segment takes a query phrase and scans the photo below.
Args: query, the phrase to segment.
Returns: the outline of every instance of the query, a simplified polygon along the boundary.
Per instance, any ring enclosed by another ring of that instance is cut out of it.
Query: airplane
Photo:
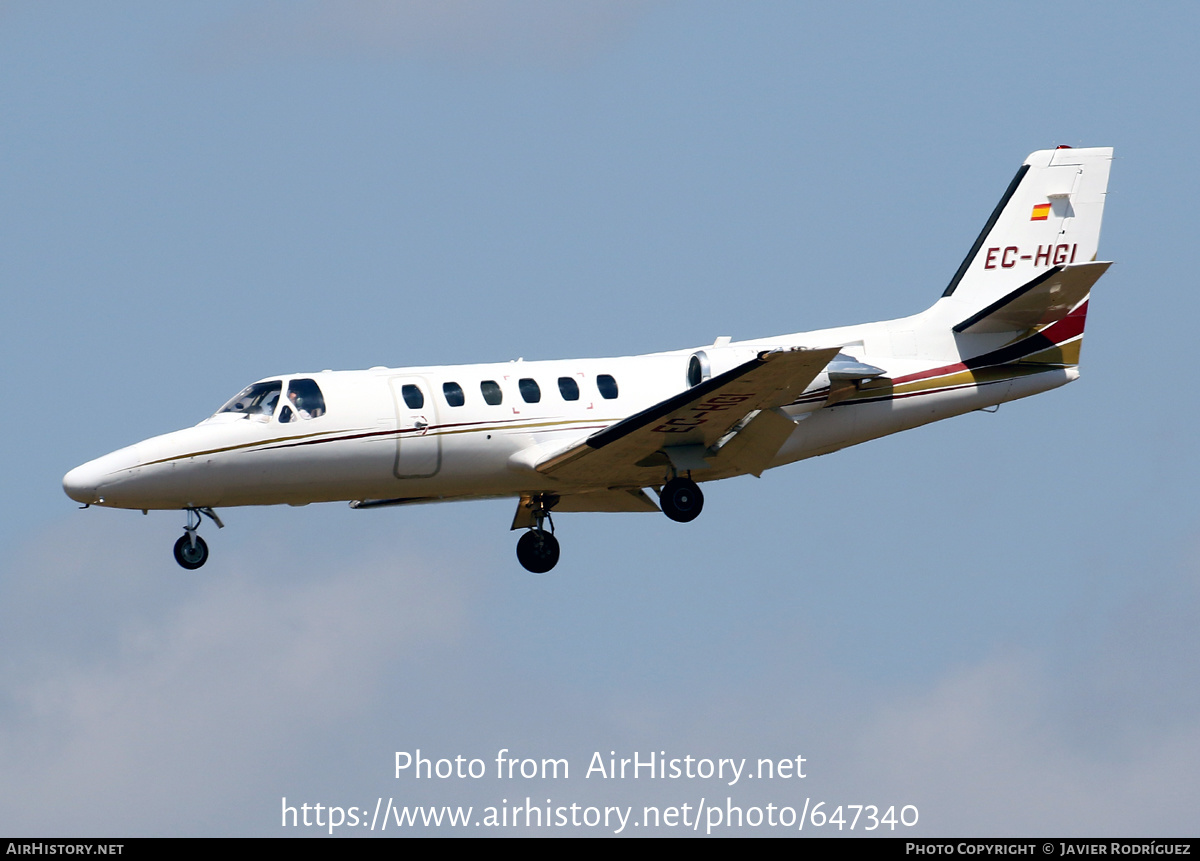
[[[347,501],[356,509],[481,498],[515,498],[518,561],[529,572],[546,573],[560,560],[551,513],[661,511],[674,522],[692,522],[705,501],[699,483],[763,471],[939,420],[1041,393],[1075,380],[1091,287],[1112,263],[1095,259],[1113,149],[1060,147],[1032,153],[1021,166],[939,299],[922,313],[898,319],[746,341],[717,338],[712,344],[646,355],[610,358],[278,374],[252,383],[198,425],[145,440],[76,467],[62,479],[66,495],[84,506],[186,511],[184,533],[173,546],[175,559],[185,570],[204,566],[210,552],[197,530],[206,516],[223,528],[217,507]]]

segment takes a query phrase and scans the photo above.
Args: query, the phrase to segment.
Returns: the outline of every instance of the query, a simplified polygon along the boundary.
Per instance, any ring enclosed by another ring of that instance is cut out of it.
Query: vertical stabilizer
[[[1018,172],[942,296],[964,312],[963,318],[993,304],[1056,267],[1095,260],[1113,148],[1062,148],[1031,153]]]

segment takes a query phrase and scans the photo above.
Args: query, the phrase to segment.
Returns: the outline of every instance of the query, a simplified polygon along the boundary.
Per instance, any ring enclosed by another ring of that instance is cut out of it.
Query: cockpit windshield
[[[325,414],[325,404],[321,390],[313,379],[292,379],[287,385],[287,396],[280,407],[280,400],[283,387],[283,380],[274,380],[252,384],[224,405],[216,415],[231,413],[236,416],[253,417],[260,421],[268,421],[275,415],[279,423],[286,423],[317,418]]]
[[[288,399],[279,415],[279,421],[283,423],[319,417],[325,412],[325,405],[321,391],[313,379],[295,379],[290,382],[288,388]]]
[[[273,414],[281,393],[282,386],[279,380],[255,383],[245,389],[222,407],[217,413],[236,413],[248,415],[262,415],[269,416]]]

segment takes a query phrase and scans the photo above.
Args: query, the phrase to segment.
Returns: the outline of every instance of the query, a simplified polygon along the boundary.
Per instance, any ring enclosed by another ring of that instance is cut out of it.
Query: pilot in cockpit
[[[303,408],[303,403],[298,394],[294,389],[290,389],[288,395],[289,400],[292,407],[297,418],[306,420],[312,417],[309,411]]]

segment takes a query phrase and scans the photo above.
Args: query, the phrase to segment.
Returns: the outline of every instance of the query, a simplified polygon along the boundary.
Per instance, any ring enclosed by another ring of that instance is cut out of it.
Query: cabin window
[[[282,388],[281,380],[270,381],[252,384],[224,405],[218,412],[240,413],[246,415],[262,415],[269,416],[273,414],[278,402]]]
[[[495,380],[486,380],[480,383],[482,396],[487,404],[492,405],[498,405],[502,403],[503,396],[501,388]]]
[[[404,401],[409,408],[414,410],[421,409],[424,405],[424,397],[419,387],[413,384],[404,384],[401,391]]]
[[[465,401],[464,391],[458,383],[454,382],[448,382],[443,384],[443,393],[448,405],[454,407],[459,407],[464,405]]]
[[[613,376],[606,374],[600,374],[596,380],[598,389],[602,397],[606,399],[614,399],[618,397],[618,386],[616,381]]]
[[[285,423],[295,420],[306,420],[321,416],[325,411],[325,405],[321,391],[313,379],[297,379],[291,381],[288,386],[287,401],[280,412],[279,421]]]
[[[528,403],[536,403],[540,402],[541,396],[540,388],[537,382],[531,378],[520,378],[518,385],[520,393],[524,401]]]
[[[567,401],[575,401],[579,399],[580,394],[578,385],[575,379],[571,377],[561,377],[557,379],[560,393],[563,399]]]

